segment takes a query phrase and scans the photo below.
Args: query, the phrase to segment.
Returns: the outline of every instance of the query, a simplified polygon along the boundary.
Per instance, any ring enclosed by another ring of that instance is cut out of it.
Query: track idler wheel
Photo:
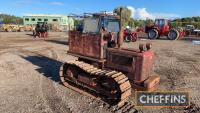
[[[65,76],[69,76],[67,77],[70,78],[74,80],[77,79],[78,75],[77,70],[76,72],[76,68],[70,67],[68,67],[66,71],[66,72]]]
[[[68,69],[67,64],[64,63],[60,68],[60,74],[59,72],[60,76],[60,79],[63,85],[67,87],[69,85],[66,81],[65,79],[67,72],[67,67]],[[68,71],[68,73],[69,73],[69,72]]]

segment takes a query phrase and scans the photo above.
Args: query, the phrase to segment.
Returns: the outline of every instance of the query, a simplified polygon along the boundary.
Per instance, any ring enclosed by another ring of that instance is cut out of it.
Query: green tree
[[[146,21],[144,20],[134,20],[134,22],[136,27],[141,27],[146,25]]]
[[[194,17],[189,17],[179,18],[172,20],[172,23],[171,21],[170,26],[175,27],[180,27],[178,26],[182,27],[185,27],[187,25],[194,25],[196,29],[197,28],[200,28],[200,17],[198,16]]]
[[[12,24],[10,23],[17,24],[23,24],[23,19],[20,17],[19,17],[12,15],[4,14],[0,14],[0,18],[4,19],[3,20],[3,23],[8,24]]]
[[[126,7],[118,7],[116,8],[112,11],[118,15],[120,15],[120,8],[122,8],[122,26],[126,26],[130,24],[132,24],[129,26],[133,25],[133,21],[131,19],[131,10],[130,10]]]
[[[145,22],[145,24],[149,26],[154,25],[154,21],[151,19],[147,19]],[[142,21],[142,20],[141,19],[141,21]]]
[[[128,26],[133,27],[131,28],[135,27],[135,20],[132,18],[130,18],[128,22]]]

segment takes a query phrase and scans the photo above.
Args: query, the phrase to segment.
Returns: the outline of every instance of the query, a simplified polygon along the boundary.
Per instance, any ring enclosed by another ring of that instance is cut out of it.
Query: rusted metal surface
[[[133,49],[128,49],[120,48],[122,49],[111,48],[107,49],[108,53],[108,54],[105,67],[111,69],[116,69],[124,73],[126,73],[126,77],[127,75],[129,79],[132,84],[141,85],[139,86],[143,87],[142,89],[149,90],[155,86],[153,85],[158,85],[160,78],[159,76],[152,76],[153,58],[153,52],[149,50],[149,49],[151,45],[149,44],[147,44],[148,50],[144,51],[141,52],[141,51]],[[143,84],[145,83],[146,85],[144,86]],[[139,88],[140,89],[141,91],[141,88]],[[136,88],[137,90],[137,87]]]
[[[117,49],[119,48],[108,48],[106,49],[107,53],[103,52],[105,51],[103,47],[107,43],[103,40],[101,35],[95,35],[81,34],[78,32],[71,32],[70,34],[69,47],[69,51],[67,52],[71,53],[75,56],[83,58],[89,60],[89,61],[100,62],[102,66],[100,67],[105,67],[105,68],[118,70],[126,74],[128,77],[131,83],[134,84],[140,85],[144,83],[144,81],[148,79],[151,75],[152,71],[153,59],[153,52],[149,49],[151,49],[151,44],[143,45],[142,51],[140,46],[140,50],[136,49],[123,48]],[[105,53],[107,55],[105,59],[104,57]],[[145,50],[146,47],[149,50]],[[105,66],[104,64],[106,61]]]
[[[123,36],[122,23],[122,8],[120,8],[120,24],[119,28],[120,26],[119,36],[117,41],[117,45],[119,49],[122,45],[123,43]]]
[[[153,54],[151,51],[141,52],[137,51],[139,50],[123,49],[124,48],[120,49],[110,48],[108,50],[106,66],[104,67],[115,69],[117,69],[123,72],[127,73],[131,73],[131,76],[128,78],[130,79],[138,82],[143,81],[151,74],[152,62]]]
[[[123,106],[127,99],[131,94],[131,88],[138,90],[155,90],[160,80],[160,76],[152,76],[153,58],[154,54],[151,50],[151,44],[149,43],[145,45],[144,44],[140,45],[139,49],[121,48],[122,42],[123,37],[121,31],[122,31],[121,24],[119,24],[120,30],[114,33],[111,33],[102,28],[98,33],[83,32],[75,31],[69,31],[69,49],[68,54],[78,57],[78,61],[74,61],[65,63],[61,68],[60,75],[61,80],[65,86],[68,86],[68,82],[72,82],[72,83],[81,87],[97,93],[101,98],[109,103],[113,104],[113,102],[119,106]],[[73,73],[77,76],[71,76],[65,72],[71,67],[75,68],[76,72]],[[113,41],[116,43],[111,46],[109,44]],[[100,16],[106,16],[104,15],[96,15],[97,17]],[[98,26],[99,29],[104,26]]]
[[[98,59],[103,59],[103,47],[100,45],[104,45],[102,40],[101,39],[101,35],[99,34],[92,34],[94,35],[84,34],[79,32],[73,31],[72,30],[69,34],[69,51],[70,53],[74,53],[80,55],[93,58]]]
[[[153,75],[155,76],[151,76],[146,80],[144,82],[144,87],[148,89],[151,89],[157,85],[158,85],[159,81],[160,81],[160,77],[157,75]]]
[[[86,56],[80,55],[76,53],[69,51],[68,50],[68,54],[76,57],[86,59],[91,61],[98,62],[102,63],[106,61],[105,59],[98,59]]]

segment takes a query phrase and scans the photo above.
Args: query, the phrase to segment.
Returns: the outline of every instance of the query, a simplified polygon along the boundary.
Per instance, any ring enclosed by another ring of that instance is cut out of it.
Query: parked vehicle
[[[175,28],[170,28],[169,24],[169,20],[165,19],[156,19],[154,25],[147,25],[145,28],[145,32],[148,34],[148,38],[151,39],[156,39],[162,36],[168,36],[166,37],[170,40],[176,40],[185,36],[185,32],[181,29]]]
[[[186,35],[187,36],[194,35],[195,36],[199,36],[200,30],[195,28],[194,25],[186,25],[185,29]]]
[[[124,41],[127,42],[133,42],[137,41],[138,37],[138,36],[137,32],[133,31],[132,31],[129,29],[125,29],[124,31],[123,38],[124,36]]]
[[[34,30],[33,31],[33,35],[36,39],[37,35],[39,38],[42,37],[47,37],[48,35],[48,27],[47,23],[43,22],[38,22]]]
[[[117,105],[120,107],[124,105],[131,94],[133,88],[133,92],[136,90],[142,90],[151,91],[155,90],[161,78],[157,75],[152,73],[153,58],[154,54],[151,50],[151,43],[144,44],[140,44],[139,49],[134,49],[122,48],[121,46],[123,43],[123,32],[121,24],[121,16],[114,15],[103,13],[96,13],[94,14],[90,14],[90,16],[83,16],[83,31],[77,30],[69,31],[69,46],[68,55],[76,56],[79,60],[68,61],[64,62],[60,69],[60,78],[64,86],[72,89],[78,92],[90,94],[93,92],[92,95],[99,98],[104,101],[112,105]],[[111,42],[114,45],[110,46]],[[122,9],[119,11],[122,12]]]

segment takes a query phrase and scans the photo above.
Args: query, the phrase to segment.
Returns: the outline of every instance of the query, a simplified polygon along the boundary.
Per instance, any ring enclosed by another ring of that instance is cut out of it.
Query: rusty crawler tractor
[[[121,23],[121,17],[112,14],[102,13],[96,13],[89,16],[84,16],[84,26],[82,31],[73,30],[69,32],[69,49],[68,54],[78,57],[78,60],[72,61],[68,61],[63,64],[60,69],[60,78],[63,84],[68,87],[79,92],[84,93],[85,90],[87,90],[87,94],[91,94],[99,97],[105,102],[113,106],[123,106],[131,94],[132,89],[139,90],[145,90],[152,91],[156,89],[160,80],[160,77],[156,75],[152,75],[152,63],[153,53],[150,49],[152,44],[140,45],[138,50],[125,48],[121,48],[123,41],[123,33]],[[116,44],[113,42],[117,42]]]

